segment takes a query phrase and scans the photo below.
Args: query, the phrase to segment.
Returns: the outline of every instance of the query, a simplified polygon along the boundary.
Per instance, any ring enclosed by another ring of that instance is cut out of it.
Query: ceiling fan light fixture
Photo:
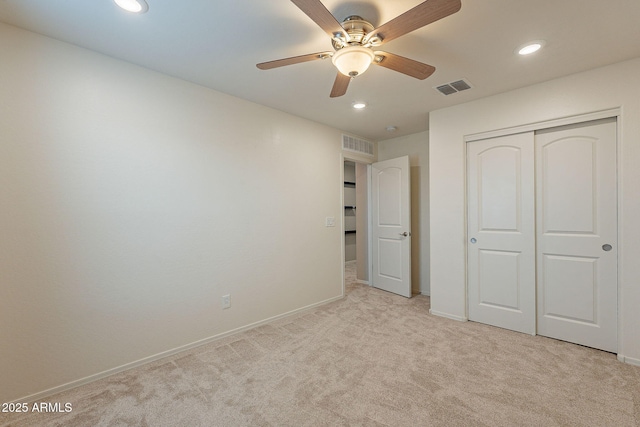
[[[360,75],[366,71],[374,60],[375,56],[371,49],[360,46],[349,46],[336,51],[332,57],[332,61],[340,73],[346,76],[353,77]]]
[[[117,5],[121,8],[129,12],[141,14],[147,12],[149,8],[145,0],[114,0]]]

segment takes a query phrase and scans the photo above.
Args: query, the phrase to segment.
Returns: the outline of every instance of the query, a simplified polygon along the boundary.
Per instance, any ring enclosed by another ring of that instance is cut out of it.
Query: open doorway
[[[409,156],[404,156],[373,163],[361,163],[356,159],[342,158],[343,194],[343,216],[341,224],[344,232],[343,241],[343,288],[345,293],[359,286],[368,285],[409,298],[414,294],[412,276],[412,255],[411,188],[410,181],[411,173]]]
[[[345,292],[357,285],[370,285],[369,278],[369,193],[368,171],[367,164],[345,159],[344,164],[344,191],[343,195],[344,205],[343,219],[344,229],[344,280]]]

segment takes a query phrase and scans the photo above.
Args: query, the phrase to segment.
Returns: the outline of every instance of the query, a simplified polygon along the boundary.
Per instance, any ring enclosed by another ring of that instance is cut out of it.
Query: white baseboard
[[[435,311],[431,309],[430,308],[429,313],[436,316],[447,318],[453,320],[464,322],[468,321],[469,320],[465,317],[458,316],[446,313]]]
[[[279,319],[304,312],[312,309],[344,298],[345,296],[341,295],[329,299],[262,320],[210,337],[200,340],[169,350],[126,364],[92,375],[58,386],[17,399],[10,403],[29,403],[41,400],[48,397],[110,376],[125,371],[189,350],[215,341],[274,321]]]
[[[621,362],[636,366],[640,366],[640,359],[637,359],[623,356],[623,355],[618,354],[617,357],[617,359]]]
[[[370,286],[371,286],[369,281],[361,280],[357,279],[359,280],[356,280],[356,283],[365,285]]]

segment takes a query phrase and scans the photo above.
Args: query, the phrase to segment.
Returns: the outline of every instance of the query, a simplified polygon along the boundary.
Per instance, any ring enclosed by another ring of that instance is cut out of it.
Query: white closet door
[[[468,300],[470,320],[531,334],[535,334],[535,288],[534,149],[534,133],[530,132],[472,142],[467,145],[468,162]]]
[[[537,212],[538,334],[613,352],[617,352],[617,211],[616,180],[616,121],[612,119],[536,132],[535,136],[537,172]]]

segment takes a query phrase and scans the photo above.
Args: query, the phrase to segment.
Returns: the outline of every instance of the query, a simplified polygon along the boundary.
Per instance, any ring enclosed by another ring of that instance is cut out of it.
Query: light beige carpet
[[[463,323],[428,315],[429,298],[421,296],[408,299],[350,282],[346,298],[305,313],[284,319],[216,342],[46,399],[51,402],[72,402],[73,412],[66,414],[33,414],[11,418],[0,414],[0,425],[28,426],[469,426],[640,426],[640,368],[617,362],[615,355],[542,337],[534,337],[470,322]]]

